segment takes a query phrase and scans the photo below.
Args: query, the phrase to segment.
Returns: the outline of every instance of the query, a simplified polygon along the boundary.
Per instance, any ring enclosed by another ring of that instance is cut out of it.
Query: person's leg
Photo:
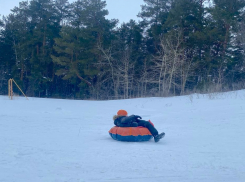
[[[153,136],[157,136],[158,135],[158,131],[156,129],[150,122],[143,120],[138,120],[138,126],[142,126],[147,128],[151,133]]]

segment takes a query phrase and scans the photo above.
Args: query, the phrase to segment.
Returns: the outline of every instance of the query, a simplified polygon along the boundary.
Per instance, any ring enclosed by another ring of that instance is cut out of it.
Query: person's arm
[[[135,115],[130,115],[132,116],[127,116],[122,118],[121,121],[121,123],[131,123],[135,121]]]
[[[121,123],[128,123],[137,122],[138,119],[142,119],[140,116],[136,115],[130,115],[132,116],[125,117],[121,119]]]

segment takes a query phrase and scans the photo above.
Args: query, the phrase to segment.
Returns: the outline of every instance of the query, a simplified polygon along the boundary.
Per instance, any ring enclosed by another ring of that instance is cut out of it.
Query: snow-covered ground
[[[225,182],[245,182],[245,90],[220,94],[196,95],[166,98],[146,98],[110,101],[91,101],[31,98],[27,101],[23,96],[11,100],[6,96],[0,96],[0,182],[88,182],[92,181],[105,182],[111,181],[130,182],[164,182]],[[141,115],[144,120],[151,119],[160,133],[165,131],[166,137],[156,144],[153,140],[146,142],[121,142],[114,140],[109,136],[108,132],[113,126],[112,116],[120,109],[125,109],[130,114]]]

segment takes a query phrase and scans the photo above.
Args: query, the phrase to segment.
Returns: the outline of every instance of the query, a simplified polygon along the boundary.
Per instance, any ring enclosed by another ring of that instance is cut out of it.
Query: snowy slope
[[[111,101],[88,101],[32,98],[27,99],[20,97],[10,101],[7,96],[0,96],[0,182],[88,182],[92,181],[106,182],[110,181],[135,182],[163,181],[170,182],[217,182],[221,181],[238,182],[245,182],[245,90],[220,94],[196,95],[166,98],[146,98]],[[165,131],[166,135],[158,144],[153,141],[133,143],[115,141],[109,136],[108,132],[113,125],[112,116],[120,109],[125,109],[130,114],[140,115],[146,120],[151,119],[160,133]]]

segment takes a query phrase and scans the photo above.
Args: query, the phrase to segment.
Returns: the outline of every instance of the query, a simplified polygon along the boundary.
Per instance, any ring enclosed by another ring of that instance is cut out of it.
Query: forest
[[[138,15],[139,21],[131,20],[122,24],[116,19],[107,19],[108,12],[105,0],[78,0],[71,3],[66,0],[30,0],[20,2],[19,6],[13,7],[10,14],[6,16],[0,16],[0,94],[4,95],[8,94],[8,80],[13,78],[27,96],[32,97],[105,100],[112,99],[123,99],[145,97],[163,97],[183,95],[194,93],[211,93],[245,89],[245,59],[244,55],[245,45],[245,0],[190,0],[145,0]],[[16,86],[13,91],[17,95],[22,95]]]

